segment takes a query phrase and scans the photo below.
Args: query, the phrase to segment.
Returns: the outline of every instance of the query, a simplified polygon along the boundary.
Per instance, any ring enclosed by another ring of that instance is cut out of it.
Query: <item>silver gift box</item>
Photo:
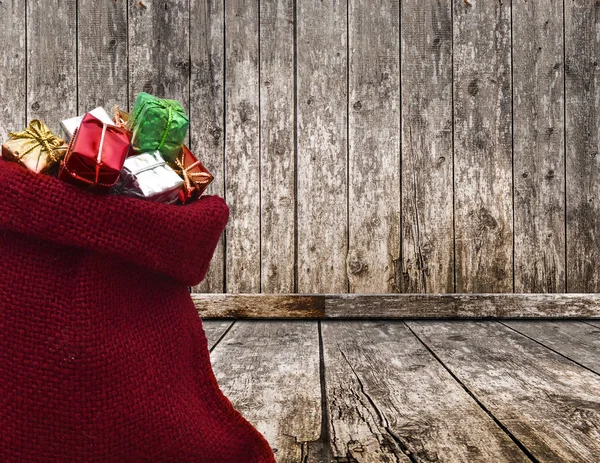
[[[67,142],[69,142],[74,132],[80,125],[82,121],[84,116],[78,116],[65,120],[63,120],[60,124],[61,133],[60,134],[61,138]],[[114,125],[113,121],[104,108],[98,107],[88,112],[105,124]]]
[[[148,153],[144,153],[139,155],[128,157],[125,161],[115,193],[129,196],[133,196],[153,201],[164,203],[172,203],[176,201],[180,190],[184,183],[183,179],[170,167],[167,164],[158,151]]]

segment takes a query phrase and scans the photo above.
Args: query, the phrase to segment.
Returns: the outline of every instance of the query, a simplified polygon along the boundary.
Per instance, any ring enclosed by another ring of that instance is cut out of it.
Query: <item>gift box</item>
[[[127,112],[121,109],[116,105],[115,105],[113,109],[114,114],[113,118],[114,124],[120,127],[126,127],[129,122],[130,118],[130,113]]]
[[[174,161],[177,156],[186,137],[189,125],[189,121],[181,104],[177,101],[158,98],[141,91],[136,98],[128,125],[133,134],[132,142],[135,153],[139,154],[158,150],[166,161]]]
[[[118,181],[123,164],[130,151],[131,134],[127,129],[103,122],[88,112],[84,117],[79,128],[75,132],[69,145],[68,151],[59,171],[59,179],[83,187],[92,188],[98,191],[106,191]]]
[[[63,120],[60,125],[61,127],[61,134],[65,140],[69,141],[75,131],[80,125],[84,117],[85,116],[78,116],[65,120]],[[101,107],[98,107],[88,112],[104,123],[111,125],[114,125],[113,121],[105,109]]]
[[[214,178],[212,175],[204,166],[191,152],[187,146],[183,145],[179,154],[173,163],[170,164],[174,171],[183,179],[184,183],[179,194],[179,199],[181,203],[185,203],[198,197],[203,193]]]
[[[129,157],[125,160],[119,181],[115,188],[116,193],[164,203],[173,203],[178,199],[178,195],[184,183],[183,179],[167,164],[158,151],[151,153],[145,153],[138,155]]]
[[[44,173],[52,168],[57,166],[66,153],[67,146],[63,140],[52,133],[48,127],[40,120],[32,120],[27,128],[21,132],[13,132],[9,133],[10,139],[5,142],[2,146],[2,159],[19,163],[35,173]]]

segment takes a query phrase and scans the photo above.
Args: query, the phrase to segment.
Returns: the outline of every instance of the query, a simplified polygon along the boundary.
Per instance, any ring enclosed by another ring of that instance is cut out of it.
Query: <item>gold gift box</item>
[[[44,173],[54,166],[56,166],[64,156],[68,147],[63,140],[52,133],[48,127],[42,122],[38,120],[32,120],[27,128],[21,132],[13,132],[9,133],[9,139],[2,146],[2,158],[6,160],[19,163],[35,173]]]

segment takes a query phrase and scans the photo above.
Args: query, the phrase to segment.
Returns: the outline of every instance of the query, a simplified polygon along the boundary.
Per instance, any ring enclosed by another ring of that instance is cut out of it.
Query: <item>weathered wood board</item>
[[[216,194],[223,197],[225,172],[224,147],[225,132],[224,109],[224,0],[190,0],[190,147],[215,178],[207,190],[207,194]],[[221,293],[225,291],[224,275],[225,271],[224,255],[225,245],[224,233],[215,252],[205,279],[195,290],[199,292],[212,292]]]
[[[539,321],[529,320],[527,321],[504,321],[503,324],[537,341],[547,347],[584,366],[594,371],[600,375],[600,329],[580,321]]]
[[[403,322],[373,321],[325,321],[322,326],[328,413],[333,457],[359,463],[429,461],[460,462],[523,462],[530,461],[510,438],[477,404],[414,336]]]
[[[3,22],[0,32],[0,45],[2,45],[3,51],[0,61],[3,70],[0,74],[0,124],[0,141],[4,142],[9,132],[22,130],[26,126],[27,97],[26,23],[26,0],[17,0],[13,1],[0,3],[0,16]]]
[[[78,12],[77,16],[78,26],[78,65],[77,78],[82,84],[78,89],[78,107],[77,114],[82,114],[99,106],[111,111],[114,105],[119,105],[121,109],[127,110],[129,101],[128,74],[128,2],[123,1],[117,2],[90,0],[80,0],[78,4]]]
[[[348,109],[347,88],[347,2],[340,0],[307,0],[297,2],[297,51],[296,55],[297,97],[297,240],[298,251],[297,286],[298,292],[348,292],[346,264],[348,245],[348,211],[347,196],[348,152],[347,113]]]
[[[400,78],[399,66],[400,42],[399,31],[400,27],[399,0],[378,3],[350,0],[348,4],[348,84],[349,88],[348,103],[348,201],[349,245],[346,265],[350,292],[359,293],[397,292],[397,268],[400,257]]]
[[[132,108],[137,93],[143,91],[163,98],[176,99],[182,102],[183,107],[189,112],[189,29],[190,21],[188,0],[175,0],[167,2],[163,0],[128,1],[129,8],[129,103]]]
[[[209,350],[213,348],[219,341],[222,337],[232,326],[235,322],[234,321],[218,320],[203,320],[202,322],[204,331],[207,339],[208,345]]]
[[[513,159],[514,181],[514,284],[516,292],[565,292],[565,228],[564,133],[563,14],[563,3],[555,0],[543,0],[534,2],[519,1],[512,3],[512,21],[513,103],[513,116],[514,144]]]
[[[415,332],[440,360],[497,420],[540,462],[595,462],[600,452],[600,376],[574,363],[560,355],[508,328],[497,323],[475,322],[408,322],[408,326]]]
[[[309,294],[278,295],[244,294],[235,295],[225,294],[194,294],[192,297],[202,318],[318,318],[407,319],[464,318],[468,319],[527,318],[600,318],[600,295],[596,294],[451,294],[437,295],[399,294],[395,295]]]
[[[39,117],[56,131],[61,120],[100,105],[110,110],[115,102],[128,109],[140,90],[181,100],[191,118],[189,145],[216,177],[208,193],[224,196],[231,209],[231,221],[217,248],[207,278],[195,291],[245,293],[393,293],[600,292],[600,273],[596,265],[600,252],[596,230],[600,227],[598,144],[600,137],[598,66],[600,59],[600,9],[594,1],[486,2],[482,1],[392,0],[382,3],[333,0],[276,0],[260,2],[212,0],[65,0],[5,0],[0,2],[2,55],[0,79],[0,138]]]
[[[261,267],[260,254],[260,182],[259,107],[259,15],[258,2],[239,0],[226,2],[225,16],[225,196],[231,211],[226,234],[226,291],[235,293],[244,292],[260,292],[260,271]]]
[[[260,149],[261,173],[261,291],[268,293],[291,293],[295,291],[295,227],[296,201],[295,182],[296,176],[295,167],[296,161],[295,142],[294,47],[295,41],[294,0],[276,0],[260,3],[260,102],[261,116],[260,125],[261,145]]]
[[[402,2],[401,28],[402,100],[402,262],[398,283],[400,291],[410,293],[441,293],[454,292],[453,160],[453,103],[452,2],[436,1],[406,0]]]
[[[31,1],[27,2],[27,56],[26,60],[27,68],[27,119],[41,119],[57,134],[60,121],[77,114],[77,73],[76,0],[48,0],[39,5]]]
[[[571,292],[600,292],[600,271],[597,263],[600,258],[600,185],[598,181],[600,174],[600,157],[597,152],[600,141],[600,78],[597,71],[600,60],[600,12],[598,3],[583,0],[565,1],[565,97],[566,165],[567,249],[567,290]]]
[[[317,322],[295,322],[273,321],[264,322],[249,321],[236,323],[211,353],[211,361],[219,386],[232,403],[265,437],[271,445],[279,462],[301,462],[307,453],[308,442],[319,440],[321,432],[321,392],[319,368],[319,347]]]
[[[511,115],[511,2],[454,1],[454,42],[454,186],[456,270],[456,292],[510,292],[513,288],[512,148]]]

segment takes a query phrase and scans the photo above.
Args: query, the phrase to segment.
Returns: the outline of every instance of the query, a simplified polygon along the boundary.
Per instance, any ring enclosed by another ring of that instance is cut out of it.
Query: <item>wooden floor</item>
[[[240,412],[262,432],[273,448],[278,462],[540,462],[600,462],[600,321],[362,321],[204,320],[213,367],[221,388]]]

